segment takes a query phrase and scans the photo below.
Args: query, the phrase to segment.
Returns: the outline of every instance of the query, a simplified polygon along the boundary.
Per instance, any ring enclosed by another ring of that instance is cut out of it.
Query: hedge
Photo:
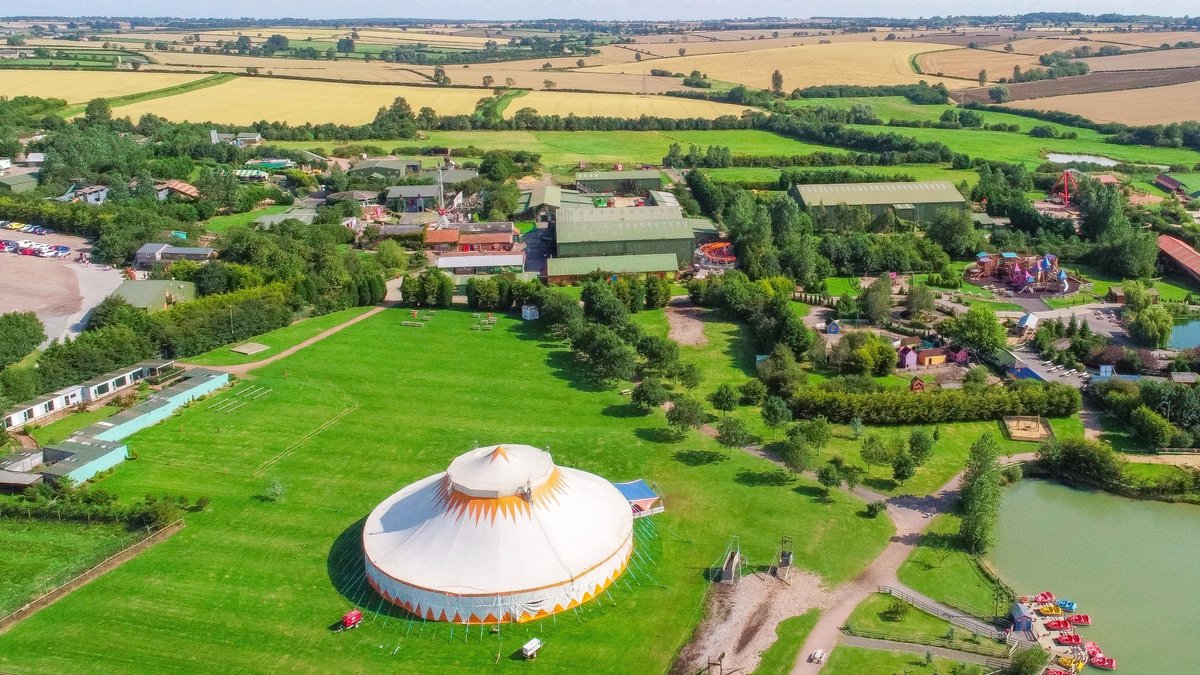
[[[796,419],[807,419],[824,416],[831,421],[844,423],[856,418],[867,424],[923,424],[951,422],[996,420],[1011,415],[1038,415],[1048,417],[1066,417],[1079,412],[1081,401],[1079,391],[1058,383],[1021,382],[976,393],[963,390],[936,390],[917,393],[895,389],[872,393],[846,393],[805,387],[794,394],[790,402]]]

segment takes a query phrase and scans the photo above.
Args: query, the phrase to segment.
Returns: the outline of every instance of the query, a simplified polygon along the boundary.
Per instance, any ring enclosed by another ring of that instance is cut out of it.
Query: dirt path
[[[688,296],[674,296],[669,301],[665,310],[669,325],[668,337],[682,346],[702,346],[707,344],[708,340],[704,333],[704,323],[702,318],[706,310],[692,304]]]
[[[384,310],[398,305],[402,300],[400,290],[402,280],[388,280],[387,285],[387,292],[384,302],[364,313],[328,329],[313,337],[303,341],[272,356],[258,361],[242,364],[226,366],[203,366],[208,369],[229,373],[238,377],[245,377],[250,371],[270,364],[287,357],[352,325],[375,315]],[[193,364],[180,363],[186,367],[197,367]]]

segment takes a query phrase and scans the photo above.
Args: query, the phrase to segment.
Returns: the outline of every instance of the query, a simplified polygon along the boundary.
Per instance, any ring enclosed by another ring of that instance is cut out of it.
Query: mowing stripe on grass
[[[316,429],[306,434],[279,453],[266,461],[251,473],[256,476],[261,476],[266,470],[280,461],[319,434],[336,424],[347,415],[361,407],[362,403],[356,403],[342,411]]]

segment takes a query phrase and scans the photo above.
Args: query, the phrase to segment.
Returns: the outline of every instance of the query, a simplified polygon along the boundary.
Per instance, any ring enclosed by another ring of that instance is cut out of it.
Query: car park
[[[17,242],[18,248],[31,248],[34,246],[34,242],[30,240],[22,240]]]
[[[6,229],[11,230],[19,230],[24,227],[24,223],[14,222],[10,222],[6,225]]]
[[[23,233],[32,233],[32,232],[35,228],[35,226],[31,225],[25,225],[19,230]]]

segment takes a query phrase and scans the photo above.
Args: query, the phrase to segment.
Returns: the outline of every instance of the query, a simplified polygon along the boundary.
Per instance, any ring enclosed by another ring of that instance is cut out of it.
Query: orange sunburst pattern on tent
[[[437,497],[437,505],[451,513],[459,520],[466,516],[478,523],[482,518],[494,523],[498,516],[514,519],[519,516],[528,516],[533,506],[545,506],[557,502],[559,497],[564,493],[566,486],[562,472],[556,467],[544,483],[534,487],[528,499],[521,495],[508,495],[500,497],[475,497],[453,490],[449,476],[444,477],[439,487]]]

